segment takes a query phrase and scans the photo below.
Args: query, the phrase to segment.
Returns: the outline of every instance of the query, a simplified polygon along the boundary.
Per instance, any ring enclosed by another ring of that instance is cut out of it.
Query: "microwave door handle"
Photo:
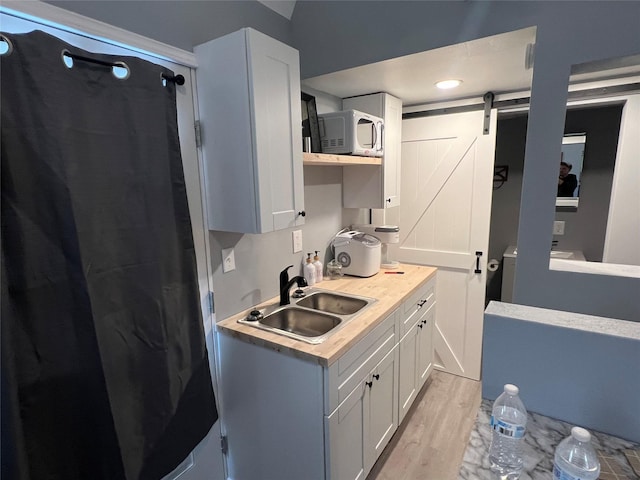
[[[382,151],[384,147],[383,143],[384,141],[384,129],[385,127],[384,123],[380,122],[379,121],[381,134],[380,144],[380,148],[377,150]]]
[[[372,143],[371,148],[374,149],[377,143],[377,133],[376,124],[373,122],[371,122],[372,134]]]

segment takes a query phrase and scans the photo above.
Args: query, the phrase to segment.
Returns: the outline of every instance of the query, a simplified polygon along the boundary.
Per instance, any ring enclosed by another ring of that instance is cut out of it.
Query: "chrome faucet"
[[[289,268],[293,267],[293,265],[290,265],[283,270],[280,274],[280,304],[281,306],[290,304],[290,290],[295,283],[299,288],[308,286],[306,279],[301,276],[296,276],[289,280],[288,271]]]

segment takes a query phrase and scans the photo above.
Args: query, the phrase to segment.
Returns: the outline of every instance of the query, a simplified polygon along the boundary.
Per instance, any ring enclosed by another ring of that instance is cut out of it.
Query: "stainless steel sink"
[[[274,312],[259,320],[259,323],[263,325],[306,337],[317,337],[323,335],[340,324],[342,320],[335,316],[315,311],[293,307],[288,307]]]
[[[316,291],[297,301],[295,305],[334,314],[343,315],[352,315],[368,305],[368,301],[362,298],[353,297],[326,291]]]
[[[238,322],[309,343],[314,344],[321,343],[334,333],[367,309],[376,299],[329,291],[313,288],[305,290],[305,297],[298,299],[291,298],[292,304],[283,306],[276,305],[251,313],[259,313],[251,318],[238,319]]]

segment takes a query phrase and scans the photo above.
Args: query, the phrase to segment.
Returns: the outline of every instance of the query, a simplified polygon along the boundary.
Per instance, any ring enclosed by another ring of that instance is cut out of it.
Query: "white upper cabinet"
[[[343,104],[343,109],[354,109],[380,117],[384,119],[383,144],[383,155],[382,166],[359,165],[343,167],[343,207],[348,208],[373,208],[378,209],[399,206],[400,202],[400,163],[402,116],[402,100],[385,93],[377,93],[344,99]]]
[[[198,63],[196,77],[206,181],[209,229],[247,233],[263,233],[304,225],[304,202],[301,123],[299,51],[250,28],[244,29],[197,46],[194,50]]]

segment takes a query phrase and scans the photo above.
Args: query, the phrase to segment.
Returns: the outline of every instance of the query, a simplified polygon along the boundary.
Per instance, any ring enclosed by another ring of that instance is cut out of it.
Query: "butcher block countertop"
[[[342,328],[326,339],[323,343],[315,345],[239,323],[236,320],[246,317],[249,312],[255,308],[261,308],[279,304],[279,296],[221,321],[217,325],[219,331],[245,341],[326,366],[330,366],[357,342],[390,314],[413,292],[435,275],[437,269],[432,267],[402,264],[394,272],[404,272],[404,274],[386,274],[384,269],[370,278],[362,278],[347,276],[333,280],[326,279],[313,286],[317,288],[378,299],[372,305]]]

